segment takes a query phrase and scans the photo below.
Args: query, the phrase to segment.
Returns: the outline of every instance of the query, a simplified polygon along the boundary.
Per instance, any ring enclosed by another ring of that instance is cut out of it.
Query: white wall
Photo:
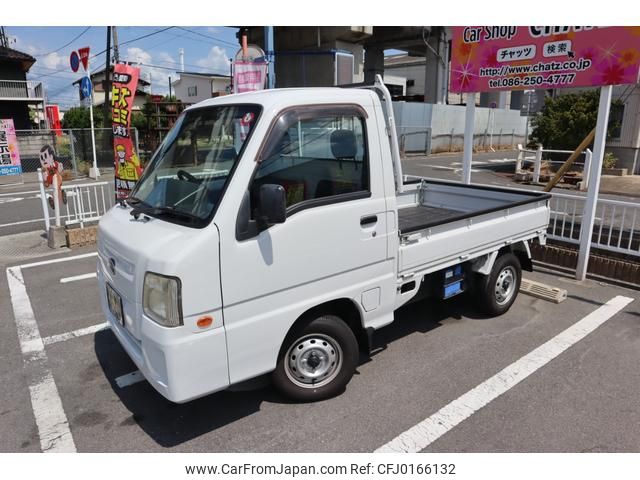
[[[185,103],[196,103],[211,98],[212,94],[211,81],[210,77],[201,77],[184,75],[177,81],[173,85],[175,92],[175,97]],[[195,86],[197,90],[197,95],[193,96],[188,96],[188,91],[189,87],[193,87]]]
[[[429,141],[428,135],[430,135],[430,148],[432,153],[440,151],[448,151],[450,147],[460,150],[463,144],[465,113],[466,107],[454,105],[430,104],[411,102],[394,102],[394,113],[399,136],[412,132],[426,131],[430,129],[430,133],[407,135],[405,141],[405,151],[424,151]],[[508,146],[523,142],[526,124],[526,117],[521,117],[518,110],[480,108],[476,107],[475,112],[475,123],[474,142],[476,146],[489,146],[490,136],[493,131],[493,146],[502,145]]]

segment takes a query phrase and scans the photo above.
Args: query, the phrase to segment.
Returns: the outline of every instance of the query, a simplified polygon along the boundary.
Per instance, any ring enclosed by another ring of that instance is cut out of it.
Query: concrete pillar
[[[384,50],[380,47],[367,47],[365,52],[364,73],[364,82],[367,84],[373,84],[375,81],[375,75],[379,74],[384,76]]]
[[[446,41],[440,28],[434,28],[428,42],[431,48],[426,48],[425,59],[425,91],[424,95],[426,103],[441,104],[447,102],[448,84],[448,42]],[[434,52],[438,52],[437,56]]]

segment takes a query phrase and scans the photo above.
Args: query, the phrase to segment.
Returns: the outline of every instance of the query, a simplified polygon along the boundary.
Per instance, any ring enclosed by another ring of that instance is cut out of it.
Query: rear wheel
[[[357,364],[359,353],[357,340],[349,326],[339,317],[332,315],[322,315],[312,320],[290,334],[285,341],[273,377],[274,385],[287,396],[298,401],[315,401],[330,397],[342,392],[353,375]]]
[[[521,266],[517,257],[512,253],[507,253],[497,258],[490,274],[485,276],[478,276],[475,293],[478,306],[483,313],[493,316],[498,316],[507,312],[517,297],[521,282]]]

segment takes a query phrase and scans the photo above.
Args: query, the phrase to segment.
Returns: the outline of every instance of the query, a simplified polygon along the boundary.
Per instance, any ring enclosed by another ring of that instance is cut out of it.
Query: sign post
[[[467,184],[471,184],[471,173],[474,138],[475,116],[475,105],[476,93],[467,93],[466,98],[465,125],[463,159],[463,183]]]
[[[71,53],[69,60],[71,69],[75,74],[79,69],[81,63],[87,75],[81,79],[80,86],[80,100],[88,99],[89,104],[90,122],[92,146],[93,163],[89,173],[89,177],[96,179],[100,176],[99,170],[97,166],[97,158],[95,142],[95,131],[93,115],[93,89],[90,78],[90,47],[83,47]]]
[[[576,280],[585,280],[588,265],[588,261],[590,253],[592,233],[594,224],[601,177],[601,172],[603,160],[611,101],[612,95],[612,86],[608,85],[601,87],[594,145],[589,170],[589,175],[587,196],[584,208],[580,232],[580,247],[576,272]]]
[[[583,280],[586,275],[599,188],[613,85],[638,83],[640,79],[640,38],[632,27],[530,26],[466,26],[453,28],[450,91],[468,94],[466,113],[463,170],[463,183],[470,183],[473,136],[473,101],[476,93],[506,90],[530,90],[600,86],[601,90],[594,145],[589,172],[587,198],[581,223],[580,248],[576,279]],[[527,124],[531,106],[531,94],[527,100]]]

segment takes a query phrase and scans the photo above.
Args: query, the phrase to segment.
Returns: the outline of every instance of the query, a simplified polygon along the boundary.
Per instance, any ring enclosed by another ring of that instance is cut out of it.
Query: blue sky
[[[228,58],[234,55],[238,47],[235,35],[236,29],[227,27],[173,27],[161,32],[157,32],[167,27],[117,27],[120,46],[120,59],[142,63],[142,76],[151,82],[151,89],[154,94],[168,94],[168,77],[177,78],[176,70],[179,70],[179,49],[184,48],[185,71],[228,73]],[[11,47],[33,55],[37,60],[28,74],[28,79],[42,81],[47,91],[50,103],[58,104],[64,110],[79,104],[77,88],[71,84],[80,77],[80,73],[73,73],[69,66],[69,55],[75,49],[90,46],[92,56],[106,48],[106,27],[90,27],[84,34],[85,27],[5,27],[6,32],[12,42]],[[106,54],[102,53],[91,60],[91,69],[95,71],[104,67]],[[151,33],[147,38],[126,42]]]

